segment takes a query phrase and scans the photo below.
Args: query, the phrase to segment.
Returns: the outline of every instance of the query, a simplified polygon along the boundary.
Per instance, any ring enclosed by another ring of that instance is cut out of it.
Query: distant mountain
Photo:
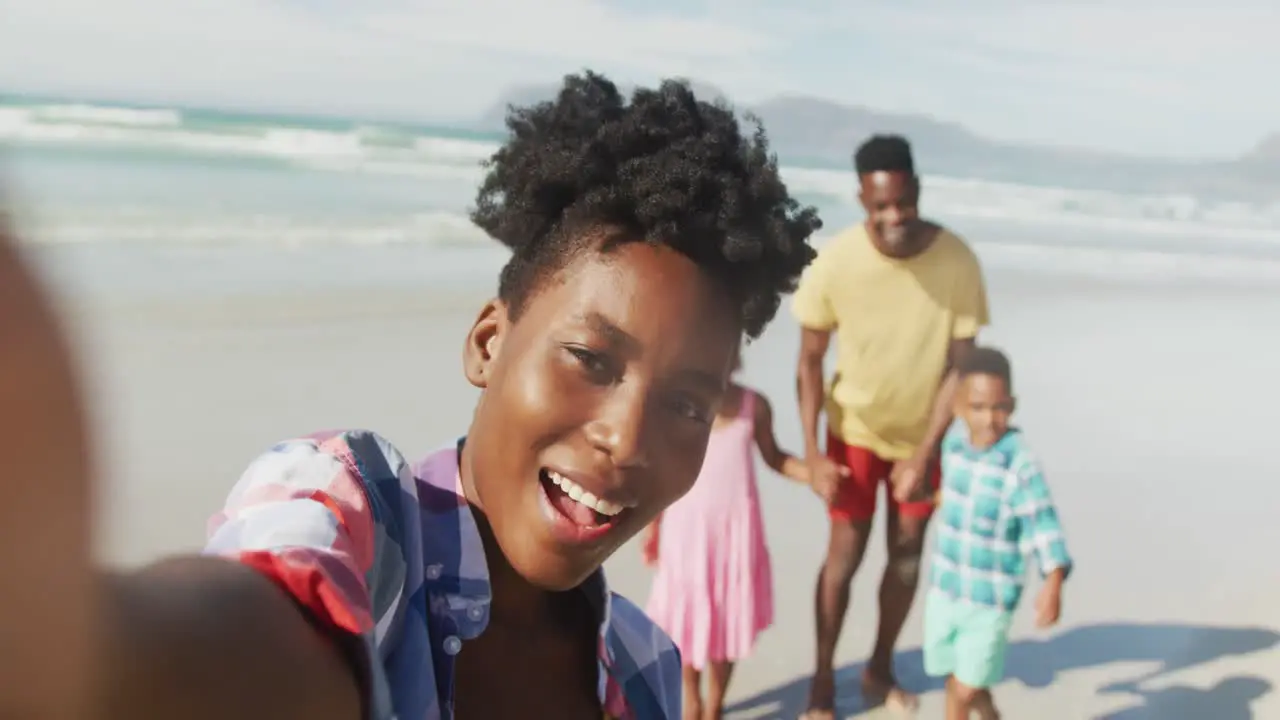
[[[1263,140],[1253,151],[1243,157],[1209,161],[1183,161],[1061,147],[1007,143],[981,136],[960,125],[923,115],[892,113],[805,96],[781,96],[737,109],[759,115],[769,134],[774,149],[786,162],[851,167],[851,155],[856,145],[874,132],[902,133],[912,142],[922,172],[1009,182],[1143,193],[1186,193],[1206,199],[1231,199],[1251,202],[1280,201],[1280,133]],[[520,106],[554,98],[558,85],[515,87],[478,120],[479,129],[501,132],[508,104]],[[703,98],[724,97],[717,88],[693,82],[694,90]]]

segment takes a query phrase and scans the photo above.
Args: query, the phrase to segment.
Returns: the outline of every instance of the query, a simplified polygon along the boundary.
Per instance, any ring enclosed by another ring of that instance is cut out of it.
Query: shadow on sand
[[[1251,704],[1273,690],[1270,681],[1254,676],[1229,677],[1208,689],[1179,685],[1155,689],[1143,687],[1150,682],[1182,670],[1226,657],[1246,655],[1271,648],[1280,642],[1280,633],[1270,629],[1193,626],[1173,624],[1103,623],[1072,628],[1045,640],[1027,639],[1010,643],[1006,665],[1006,677],[1034,688],[1048,687],[1059,672],[1125,662],[1156,662],[1160,666],[1136,677],[1099,688],[1100,694],[1121,694],[1132,697],[1139,704],[1116,714],[1105,716],[1105,720],[1167,720],[1185,719],[1246,720],[1253,718]],[[738,702],[726,709],[729,716],[793,720],[804,710],[810,678],[805,676]],[[942,681],[924,675],[920,648],[898,652],[895,665],[904,688],[923,693],[942,689]],[[838,709],[845,714],[866,710],[859,691],[862,662],[838,669]]]

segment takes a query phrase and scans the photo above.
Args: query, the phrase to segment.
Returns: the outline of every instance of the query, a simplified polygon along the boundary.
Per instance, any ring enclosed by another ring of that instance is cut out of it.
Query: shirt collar
[[[473,621],[462,639],[469,639],[479,635],[487,625],[492,596],[486,557],[474,514],[465,497],[459,467],[461,440],[456,445],[430,454],[413,467],[419,488],[425,588],[448,596],[450,608],[464,608],[468,620]],[[612,595],[601,567],[579,586],[596,615],[602,652],[601,660],[608,664],[613,662],[613,652],[607,641],[610,628]]]

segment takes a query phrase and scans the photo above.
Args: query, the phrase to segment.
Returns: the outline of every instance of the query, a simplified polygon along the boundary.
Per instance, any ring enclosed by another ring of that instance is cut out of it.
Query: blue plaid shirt
[[[1016,609],[1023,590],[1027,556],[1033,556],[1042,576],[1059,569],[1069,572],[1073,564],[1066,545],[1062,527],[1039,463],[1026,447],[1021,431],[1011,430],[988,450],[977,450],[969,444],[967,428],[958,420],[945,437],[942,448],[942,495],[931,562],[930,587],[953,598],[1008,611]]]
[[[454,717],[453,681],[456,657],[465,643],[483,634],[489,618],[491,587],[480,535],[461,487],[456,446],[443,449],[411,466],[391,444],[366,430],[324,433],[283,443],[253,461],[233,490],[223,511],[212,519],[206,553],[233,558],[269,576],[319,619],[364,639],[372,720],[449,720]],[[604,717],[622,720],[677,720],[681,710],[681,672],[679,654],[669,638],[634,605],[609,591],[601,571],[582,586],[599,619],[599,696]]]

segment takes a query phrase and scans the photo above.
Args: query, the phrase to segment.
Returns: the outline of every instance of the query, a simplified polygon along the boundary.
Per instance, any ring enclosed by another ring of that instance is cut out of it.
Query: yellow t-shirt
[[[849,445],[865,448],[888,460],[906,459],[913,453],[926,434],[951,340],[974,337],[989,320],[986,293],[978,259],[961,238],[943,229],[925,252],[906,260],[887,257],[875,248],[863,224],[843,232],[823,246],[803,277],[793,299],[793,314],[804,328],[834,331],[837,357],[825,405],[829,429]]]

